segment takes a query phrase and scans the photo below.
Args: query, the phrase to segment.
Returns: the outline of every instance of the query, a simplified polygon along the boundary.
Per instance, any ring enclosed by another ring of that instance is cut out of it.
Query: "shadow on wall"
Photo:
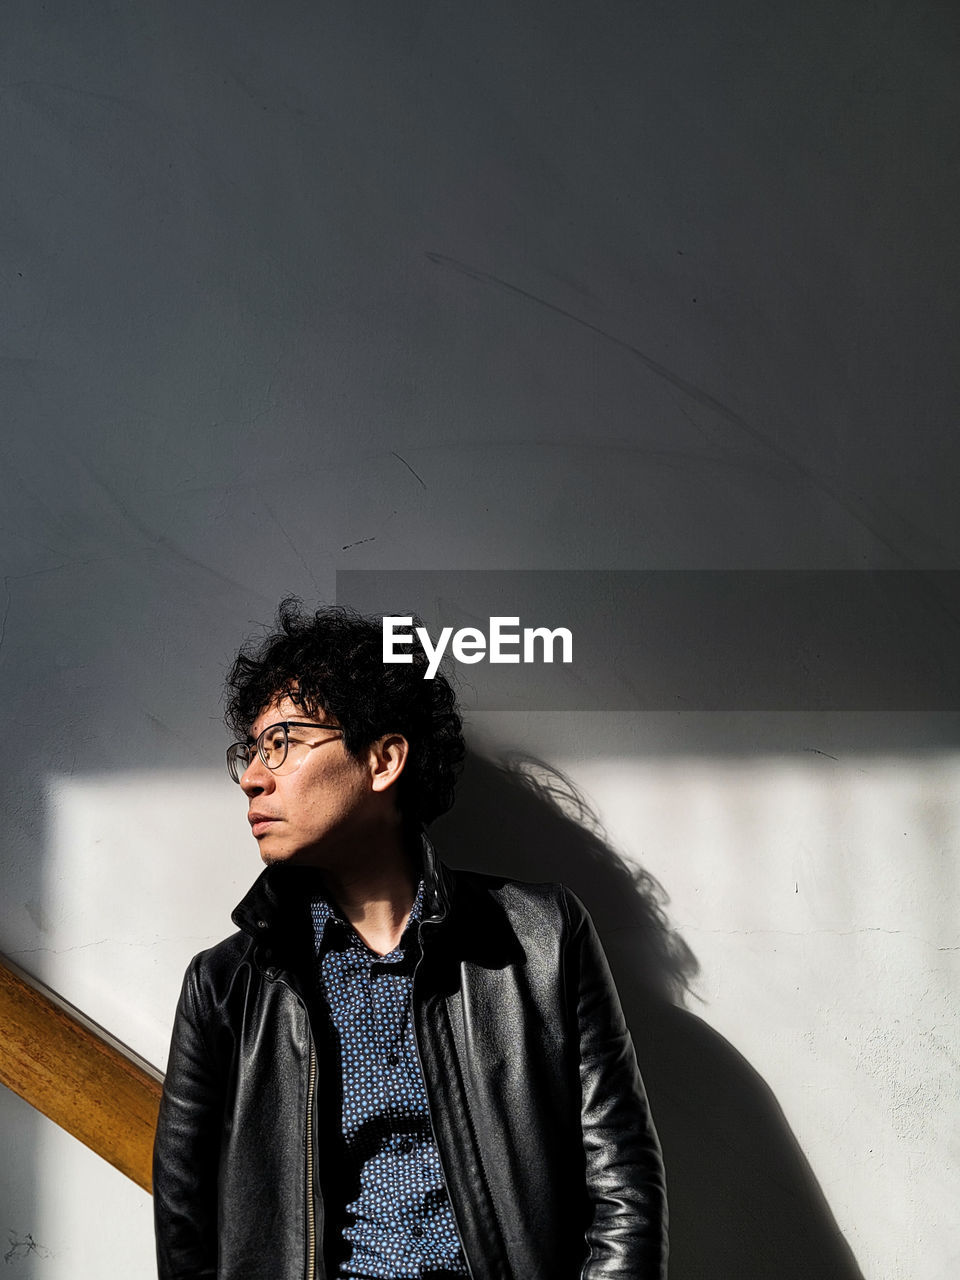
[[[597,819],[569,781],[551,767],[529,758],[509,757],[499,764],[470,752],[458,789],[455,807],[434,829],[439,851],[451,864],[531,881],[561,880],[580,896],[590,911],[606,948],[632,1033],[664,1153],[670,1208],[670,1278],[678,1280],[863,1280],[811,1169],[770,1089],[735,1048],[682,1005],[698,967],[694,954],[671,929],[662,906],[666,895],[652,876],[629,866],[607,845]]]

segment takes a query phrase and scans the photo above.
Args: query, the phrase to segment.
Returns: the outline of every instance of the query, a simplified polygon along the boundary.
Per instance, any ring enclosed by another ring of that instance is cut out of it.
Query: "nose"
[[[273,789],[275,785],[273,775],[262,762],[258,752],[254,752],[253,756],[240,778],[240,786],[247,797],[251,798]]]

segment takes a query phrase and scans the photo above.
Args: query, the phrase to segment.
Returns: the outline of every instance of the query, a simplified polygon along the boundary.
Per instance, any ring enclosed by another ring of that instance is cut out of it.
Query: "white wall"
[[[596,802],[618,846],[670,887],[672,916],[702,965],[695,1011],[740,1050],[773,1089],[865,1274],[949,1276],[960,1258],[960,1235],[952,1209],[960,1192],[956,1058],[960,1029],[956,996],[960,979],[956,927],[957,873],[954,849],[960,815],[960,755],[845,756],[839,760],[796,754],[752,760],[580,760],[567,766]]]
[[[960,544],[955,487],[955,62],[949,6],[643,5],[506,2],[471,10],[422,4],[77,4],[7,5],[0,72],[4,170],[0,369],[3,403],[0,677],[6,725],[0,948],[159,1063],[184,961],[228,928],[227,912],[258,868],[221,760],[218,689],[231,652],[288,591],[331,600],[340,568],[955,568]],[[782,1112],[804,1159],[791,1167],[827,1242],[831,1212],[868,1280],[946,1280],[955,1274],[956,1115],[957,718],[947,706],[930,714],[808,718],[536,715],[475,717],[488,753],[513,746],[565,766],[594,799],[616,845],[663,882],[672,919],[700,963],[690,1018],[671,1022],[663,1011],[641,1051],[659,1095],[678,1208],[675,1280],[696,1280],[718,1228],[697,1218],[705,1166],[727,1139],[720,1116]],[[8,1094],[0,1094],[0,1125],[16,1158],[0,1174],[0,1234],[15,1277],[150,1276],[149,1201]],[[735,1204],[754,1152],[739,1153],[740,1182],[709,1202],[754,1241],[753,1275],[791,1280],[784,1204]],[[729,1228],[718,1242],[711,1280],[749,1276]],[[718,1109],[688,1044],[731,1073]],[[465,817],[452,815],[444,833],[469,848]],[[589,898],[591,865],[570,867]]]

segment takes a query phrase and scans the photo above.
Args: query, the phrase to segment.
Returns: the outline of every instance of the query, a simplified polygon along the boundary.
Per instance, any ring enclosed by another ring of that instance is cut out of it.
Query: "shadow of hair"
[[[770,1088],[737,1050],[686,1007],[699,968],[695,955],[669,923],[665,890],[652,875],[629,864],[609,846],[598,817],[570,780],[552,766],[528,756],[508,755],[496,761],[469,750],[453,809],[432,828],[440,854],[449,864],[528,881],[560,881],[575,891],[590,911],[604,944],[631,1031],[664,1153],[670,1208],[670,1277],[678,1280],[863,1280],[861,1272],[835,1221],[818,1182]]]

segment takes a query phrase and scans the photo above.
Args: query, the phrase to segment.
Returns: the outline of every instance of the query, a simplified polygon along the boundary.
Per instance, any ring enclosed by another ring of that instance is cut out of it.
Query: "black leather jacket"
[[[473,1280],[662,1280],[666,1275],[666,1204],[660,1151],[614,985],[592,923],[578,898],[559,885],[533,885],[445,868],[424,841],[426,892],[420,934],[422,952],[413,983],[413,1020],[432,1122],[457,1226]],[[326,1280],[323,1258],[324,1084],[316,1050],[313,969],[301,873],[279,865],[264,872],[232,915],[241,931],[193,959],[186,974],[177,1013],[153,1156],[159,1280]]]

